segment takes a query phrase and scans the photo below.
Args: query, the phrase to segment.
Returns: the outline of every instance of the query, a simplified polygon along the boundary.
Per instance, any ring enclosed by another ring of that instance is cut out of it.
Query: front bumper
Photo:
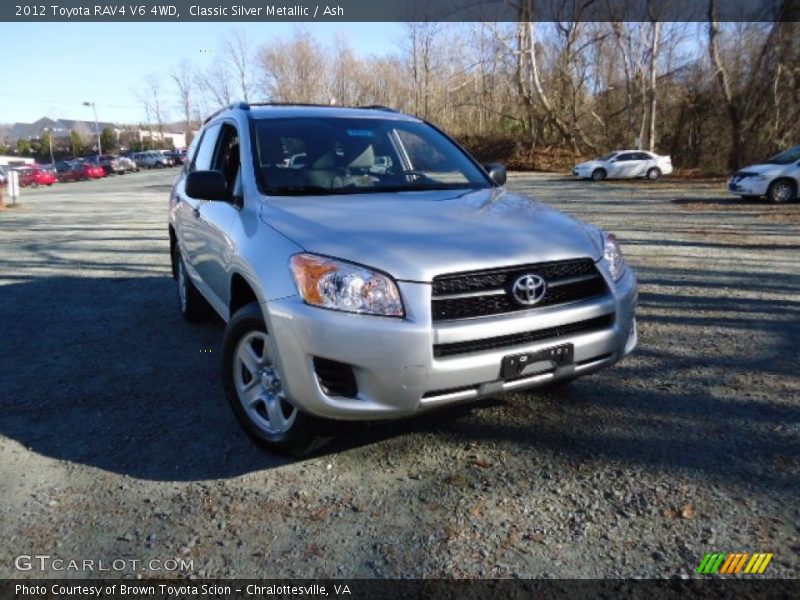
[[[727,188],[730,193],[743,196],[762,196],[766,195],[769,183],[768,180],[750,177],[739,179],[733,178],[728,181]]]
[[[407,312],[405,319],[350,314],[308,306],[296,295],[263,304],[268,327],[277,346],[283,386],[289,397],[303,410],[319,416],[338,419],[375,419],[410,415],[429,408],[544,384],[590,373],[614,364],[633,350],[637,342],[635,315],[637,296],[635,275],[629,271],[616,285],[608,285],[613,292],[601,298],[508,315],[444,322],[431,322],[431,285],[399,282]],[[469,341],[554,327],[612,314],[614,323],[603,330],[542,340],[532,343],[441,358],[434,358],[433,345]],[[570,364],[541,371],[508,382],[500,379],[500,367],[503,356],[537,350],[564,343],[574,344],[574,361]],[[314,369],[314,356],[351,365],[357,382],[358,394],[353,398],[326,395],[319,382]]]

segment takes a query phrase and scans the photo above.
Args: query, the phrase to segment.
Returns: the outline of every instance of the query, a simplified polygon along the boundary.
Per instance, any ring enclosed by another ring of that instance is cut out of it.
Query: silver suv
[[[310,445],[325,419],[373,419],[405,416],[440,406],[569,379],[610,366],[632,351],[637,341],[634,313],[637,299],[636,282],[613,235],[569,217],[544,204],[505,190],[506,170],[500,165],[483,166],[432,124],[380,107],[353,108],[295,105],[252,105],[237,103],[209,117],[194,143],[170,196],[169,236],[180,309],[187,321],[198,321],[214,310],[227,322],[222,350],[224,389],[236,416],[253,439],[277,451],[299,453]]]

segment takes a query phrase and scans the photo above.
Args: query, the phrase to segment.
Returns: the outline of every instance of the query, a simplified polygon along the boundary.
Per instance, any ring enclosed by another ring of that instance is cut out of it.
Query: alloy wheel
[[[243,336],[236,346],[233,356],[233,374],[234,384],[238,398],[246,414],[254,425],[268,434],[278,435],[288,432],[295,423],[298,413],[298,409],[286,400],[279,375],[273,363],[268,334],[262,331],[251,331]]]

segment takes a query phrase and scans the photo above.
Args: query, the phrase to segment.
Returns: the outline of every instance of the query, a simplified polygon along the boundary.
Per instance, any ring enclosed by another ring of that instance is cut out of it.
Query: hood
[[[606,164],[602,161],[596,160],[590,160],[578,164],[573,167],[577,169],[586,168],[595,168],[604,166]]]
[[[601,251],[586,225],[530,198],[509,193],[501,188],[472,191],[430,191],[359,195],[288,197],[271,197],[263,206],[261,219],[309,252],[339,258],[381,270],[400,280],[429,282],[440,274],[583,257],[599,260]]]
[[[786,165],[765,163],[748,166],[737,171],[737,174],[743,172],[752,173],[760,175],[769,175],[778,174],[787,168],[792,166],[792,164]]]

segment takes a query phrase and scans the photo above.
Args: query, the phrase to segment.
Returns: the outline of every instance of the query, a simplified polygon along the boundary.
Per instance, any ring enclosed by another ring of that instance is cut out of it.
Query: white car
[[[581,178],[599,181],[609,178],[640,178],[645,177],[650,180],[656,180],[673,172],[671,157],[658,155],[650,152],[637,150],[618,150],[594,160],[584,162],[574,166],[572,170],[572,174]]]
[[[158,151],[145,151],[134,154],[134,159],[138,167],[151,169],[154,168],[164,168],[174,166],[174,162],[172,158]]]
[[[728,182],[728,191],[734,194],[753,199],[766,196],[768,200],[774,203],[785,203],[797,199],[800,186],[800,146],[795,146],[769,159],[765,163],[749,166],[735,173]]]

